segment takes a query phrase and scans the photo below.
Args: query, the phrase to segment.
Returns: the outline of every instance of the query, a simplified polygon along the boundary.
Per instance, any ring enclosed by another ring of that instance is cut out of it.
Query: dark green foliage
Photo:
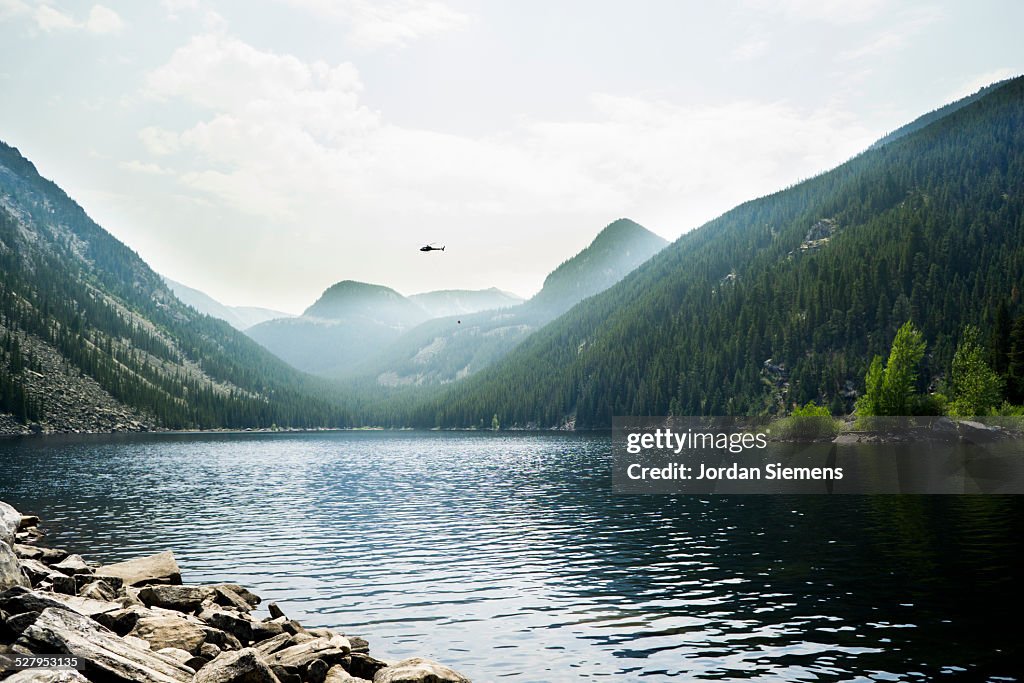
[[[908,321],[898,330],[891,347],[887,361],[883,367],[881,357],[877,355],[873,358],[865,378],[865,392],[856,402],[857,413],[861,416],[906,416],[914,414],[919,403],[917,393],[917,369],[925,354],[926,344],[922,334]]]
[[[985,360],[985,352],[979,341],[980,334],[976,326],[970,325],[965,328],[953,358],[950,377],[950,400],[949,413],[958,416],[986,416],[1001,402],[1003,381]]]

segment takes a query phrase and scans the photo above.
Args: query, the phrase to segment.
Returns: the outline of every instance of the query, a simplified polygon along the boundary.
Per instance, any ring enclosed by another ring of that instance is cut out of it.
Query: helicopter
[[[445,244],[440,247],[434,246],[435,243],[430,243],[420,248],[420,251],[423,252],[436,251],[434,250],[445,251]]]

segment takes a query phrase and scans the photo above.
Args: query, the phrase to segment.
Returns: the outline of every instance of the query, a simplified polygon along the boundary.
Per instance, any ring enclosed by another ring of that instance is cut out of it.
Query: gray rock
[[[181,665],[147,651],[133,647],[120,638],[87,617],[68,610],[48,608],[39,615],[34,624],[25,630],[19,641],[39,652],[72,654],[85,660],[85,672],[90,678],[135,683],[186,683],[192,679],[193,671]]]
[[[276,603],[268,603],[268,609],[269,613],[272,619],[282,618],[286,618],[283,612],[280,608]]]
[[[53,568],[66,575],[71,576],[77,574],[89,574],[93,573],[94,569],[88,565],[80,555],[74,554],[68,556],[61,561],[53,565]]]
[[[243,644],[251,642],[253,638],[253,622],[237,613],[214,607],[208,607],[198,615],[200,619],[211,626],[235,637]]]
[[[319,659],[328,664],[340,664],[344,658],[348,656],[351,650],[350,646],[347,640],[339,635],[331,638],[316,638],[276,651],[266,659],[272,665],[278,665],[290,670],[305,670],[313,660]]]
[[[258,606],[261,602],[261,598],[251,591],[241,585],[228,583],[210,585],[213,588],[224,588],[236,594],[252,607]]]
[[[189,652],[180,648],[170,647],[166,647],[156,650],[157,654],[173,659],[183,664],[188,665],[188,662],[193,659],[193,655]]]
[[[102,580],[93,580],[83,586],[78,593],[80,597],[104,601],[114,601],[117,597],[115,590]]]
[[[214,600],[216,604],[236,609],[242,612],[250,612],[254,607],[239,594],[226,585],[218,585],[210,588],[214,591]]]
[[[125,586],[142,586],[152,584],[181,584],[180,570],[171,551],[166,551],[156,554],[104,566],[99,569],[97,573],[101,575],[118,577],[122,579]]]
[[[103,613],[114,612],[122,609],[121,603],[98,600],[77,596],[70,596],[58,593],[52,593],[48,596],[61,603],[66,607],[78,613],[91,618]]]
[[[20,521],[19,530],[27,529],[31,527],[37,527],[40,521],[39,517],[35,515],[22,515]]]
[[[8,589],[0,593],[0,609],[10,615],[14,615],[26,612],[40,612],[51,607],[61,609],[68,608],[63,603],[53,598],[52,594],[29,590],[21,586]]]
[[[77,583],[74,578],[60,573],[54,573],[50,578],[54,591],[60,593],[68,595],[77,595]]]
[[[435,661],[422,658],[410,658],[395,663],[378,671],[373,678],[373,683],[471,683],[470,679],[447,667]]]
[[[377,672],[387,667],[389,663],[375,658],[368,654],[358,653],[351,653],[350,660],[347,669],[354,676],[365,679],[372,680]]]
[[[44,581],[50,581],[52,586],[52,578],[57,575],[63,576],[56,572],[39,560],[22,558],[20,561],[21,569],[29,579],[32,585],[35,586]]]
[[[169,647],[184,650],[193,655],[199,654],[202,646],[206,640],[206,632],[201,628],[178,616],[164,615],[141,617],[128,635],[140,638],[148,642],[154,650],[158,650]]]
[[[0,543],[0,590],[4,590],[17,586],[28,588],[32,585],[29,578],[23,573],[18,559],[11,546],[5,543]]]
[[[43,550],[36,546],[16,543],[12,546],[18,558],[23,559],[30,559],[42,561],[43,557]]]
[[[194,683],[280,683],[280,681],[267,664],[253,648],[245,648],[235,652],[224,652],[197,672],[194,679]]]
[[[336,665],[330,668],[324,680],[324,683],[372,683],[369,679],[359,678],[353,676],[340,665]]]
[[[0,501],[0,542],[9,546],[13,546],[15,541],[15,537],[20,528],[22,515],[14,508],[5,502]]]
[[[330,667],[323,659],[315,659],[306,667],[305,676],[305,680],[309,683],[324,683],[328,671]]]
[[[285,633],[282,624],[271,621],[262,621],[252,623],[252,638],[253,642],[258,643],[281,634]]]
[[[223,651],[218,646],[206,641],[201,648],[200,656],[207,658],[209,661],[215,658]]]
[[[215,589],[203,586],[163,585],[155,585],[142,588],[138,593],[139,601],[148,606],[155,606],[182,612],[195,612],[200,608],[203,602],[214,598],[216,594]]]
[[[267,657],[277,651],[296,644],[290,634],[283,633],[259,642],[252,647],[263,657]]]

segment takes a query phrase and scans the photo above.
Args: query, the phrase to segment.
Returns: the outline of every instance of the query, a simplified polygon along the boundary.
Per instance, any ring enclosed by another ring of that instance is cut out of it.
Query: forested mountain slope
[[[299,425],[335,424],[343,419],[326,387],[297,372],[224,322],[196,312],[179,301],[164,282],[136,254],[97,225],[55,184],[39,176],[34,166],[14,148],[0,142],[0,412],[44,430],[111,429],[117,425],[69,417],[69,411],[93,408],[81,401],[95,401],[120,414],[117,420],[122,428]]]
[[[608,427],[613,415],[762,413],[814,399],[839,408],[851,406],[852,389],[862,388],[865,369],[873,354],[885,354],[899,324],[913,319],[930,345],[923,376],[938,378],[948,369],[957,337],[967,322],[988,330],[1001,303],[1020,314],[1024,254],[1024,77],[999,85],[958,110],[862,154],[835,169],[780,192],[744,204],[679,239],[616,286],[584,302],[532,336],[494,366],[420,406],[410,421],[423,425],[462,426],[488,424],[495,413],[502,425]]]

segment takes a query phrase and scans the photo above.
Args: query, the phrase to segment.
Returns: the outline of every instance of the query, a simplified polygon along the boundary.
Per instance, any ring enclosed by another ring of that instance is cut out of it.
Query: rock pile
[[[99,567],[65,551],[34,545],[41,536],[38,517],[24,515],[0,500],[0,679],[14,683],[30,681],[112,681],[130,683],[411,683],[470,683],[468,678],[436,662],[418,657],[390,663],[371,656],[365,639],[320,628],[307,628],[287,617],[275,603],[269,603],[269,617],[259,618],[252,612],[261,599],[237,584],[182,585],[180,570],[171,551]],[[33,657],[76,658],[77,669],[40,669],[16,671],[12,664]]]

